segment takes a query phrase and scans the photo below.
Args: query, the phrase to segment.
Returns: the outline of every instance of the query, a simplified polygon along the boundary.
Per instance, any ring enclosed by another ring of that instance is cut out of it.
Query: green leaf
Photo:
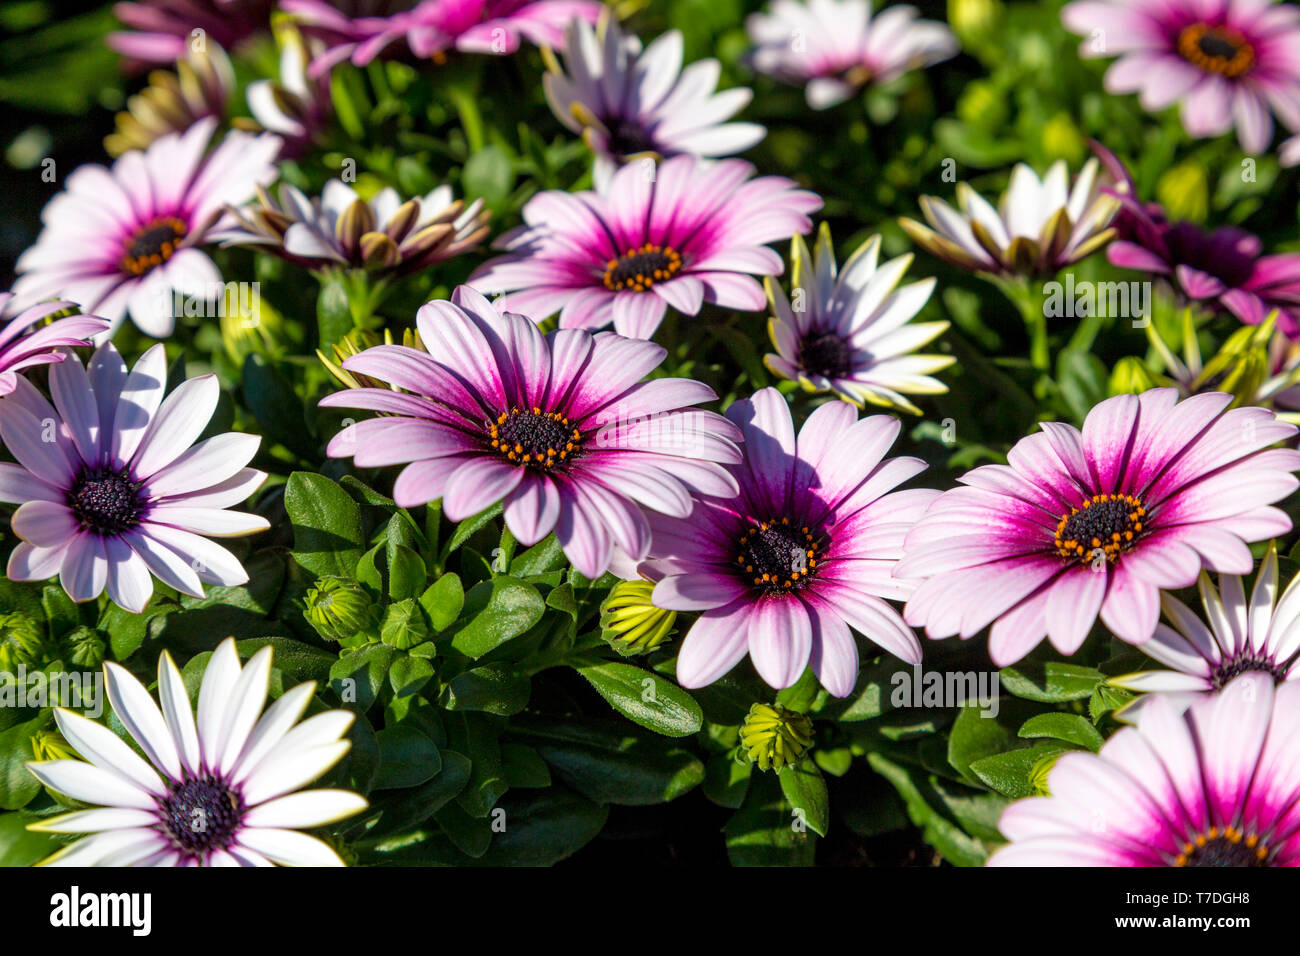
[[[419,596],[424,589],[427,579],[427,573],[424,561],[415,550],[400,544],[393,551],[389,559],[389,595],[393,600],[398,601]]]
[[[1010,693],[1026,699],[1051,703],[1088,698],[1105,676],[1100,671],[1090,667],[1050,661],[1045,663],[1033,662],[1022,662],[1015,667],[1003,668],[1000,672],[1001,683]]]
[[[552,778],[549,768],[541,756],[533,748],[518,742],[508,741],[501,744],[502,764],[511,788],[541,789],[551,786]]]
[[[427,639],[429,635],[423,612],[414,598],[408,598],[389,605],[386,609],[381,628],[381,638],[383,643],[400,650],[407,650]]]
[[[971,837],[941,811],[942,801],[937,797],[929,779],[915,773],[901,764],[895,763],[878,753],[869,753],[867,758],[871,768],[889,781],[903,799],[909,819],[922,830],[922,837],[951,863],[960,866],[981,866],[987,855],[987,850],[981,842]]]
[[[987,757],[971,763],[971,770],[981,781],[994,790],[1006,796],[1020,798],[1034,795],[1039,792],[1035,784],[1035,774],[1040,762],[1047,761],[1071,749],[1058,743],[1041,741],[1033,746]]]
[[[711,756],[705,766],[705,776],[702,787],[705,796],[712,802],[720,806],[732,809],[738,809],[742,804],[749,787],[754,765],[747,759],[740,761],[736,760],[734,750]]]
[[[684,737],[698,732],[704,723],[700,705],[684,690],[664,677],[630,664],[619,662],[607,662],[577,669],[612,707],[637,724],[668,737]]]
[[[303,413],[303,405],[287,378],[263,357],[254,353],[245,358],[242,375],[242,388],[248,408],[252,412],[263,435],[275,442],[283,445],[301,458],[310,459],[316,455],[316,448]]]
[[[453,573],[446,573],[428,587],[420,598],[420,604],[426,613],[435,632],[440,632],[445,630],[458,619],[464,606],[465,596],[459,577]]]
[[[512,576],[523,578],[550,573],[564,568],[567,562],[558,539],[553,535],[548,535],[545,539],[514,558],[510,565],[509,571]]]
[[[1019,729],[1019,736],[1023,738],[1051,738],[1082,746],[1094,752],[1098,751],[1105,740],[1089,720],[1079,715],[1060,713],[1047,713],[1038,715],[1026,721]]]
[[[796,765],[788,765],[782,768],[778,775],[782,791],[793,810],[799,814],[808,827],[820,836],[826,836],[829,825],[829,800],[826,782],[816,765],[810,760],[805,759]]]
[[[501,147],[494,144],[485,147],[470,157],[462,170],[462,182],[466,196],[481,198],[490,206],[497,206],[505,200],[509,193],[513,180],[510,159]]]
[[[0,867],[26,867],[35,864],[57,850],[61,844],[50,834],[27,831],[26,826],[34,819],[18,813],[2,813],[0,817]]]
[[[419,786],[429,780],[441,770],[442,763],[439,751],[434,741],[422,732],[403,723],[377,731],[376,737],[379,745],[380,763],[373,785],[374,790],[396,789]]]
[[[500,723],[493,718],[473,712],[460,712],[448,715],[448,730],[453,748],[465,753],[471,760],[471,777],[464,790],[457,798],[456,804],[473,818],[485,818],[509,788],[502,762],[500,742]]]
[[[477,659],[528,630],[541,619],[545,609],[543,599],[535,587],[517,579],[507,576],[499,576],[491,580],[478,583],[466,594],[461,626],[457,628],[451,640],[452,646],[458,651],[473,659]]]
[[[353,651],[344,652],[330,670],[329,674],[331,687],[345,704],[354,704],[355,711],[364,712],[373,704],[387,676],[389,666],[396,652],[390,647],[380,644],[371,644]]]
[[[740,810],[724,826],[728,856],[733,866],[812,866],[817,839],[802,822],[786,799],[778,781],[771,774],[757,773],[752,781]]]
[[[26,762],[36,759],[31,744],[31,737],[49,722],[48,711],[33,719],[14,726],[0,733],[0,809],[15,810],[25,806],[41,792],[41,784],[26,766]]]
[[[346,285],[340,278],[331,277],[322,281],[317,300],[317,317],[320,348],[330,355],[330,346],[340,341],[351,331],[354,326]]]
[[[503,504],[498,502],[478,514],[465,519],[459,523],[443,549],[442,557],[444,561],[448,555],[456,550],[468,540],[472,535],[502,514],[503,510]]]
[[[285,508],[294,527],[294,557],[304,568],[318,577],[331,576],[351,579],[363,550],[363,538],[359,506],[343,489],[324,476],[305,472],[294,472],[288,480],[284,496]]]
[[[435,673],[435,668],[426,658],[401,654],[392,664],[388,673],[390,684],[397,698],[414,696],[425,686]]]
[[[530,680],[525,676],[516,674],[507,666],[489,664],[469,670],[455,676],[445,688],[439,702],[448,709],[481,711],[508,717],[526,708],[530,695]]]

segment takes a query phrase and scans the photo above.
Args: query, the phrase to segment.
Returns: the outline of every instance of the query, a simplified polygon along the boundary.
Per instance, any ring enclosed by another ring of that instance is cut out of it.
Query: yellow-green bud
[[[801,760],[813,743],[813,727],[811,719],[806,715],[792,711],[779,704],[754,703],[740,728],[739,738],[741,747],[746,751],[751,761],[764,771],[771,769],[779,772],[784,766],[794,764]]]
[[[1058,112],[1042,127],[1041,140],[1043,149],[1049,160],[1063,159],[1073,167],[1082,162],[1087,150],[1087,145],[1075,122],[1068,113]]]
[[[52,730],[43,730],[38,732],[30,738],[31,745],[35,760],[42,761],[64,759],[79,759],[79,755],[59,732]]]
[[[42,666],[49,662],[44,658],[43,649],[44,628],[20,613],[0,613],[0,671],[15,673],[20,665],[29,668]]]
[[[1158,181],[1155,189],[1157,201],[1162,205],[1171,220],[1190,220],[1196,222],[1204,222],[1208,213],[1208,187],[1206,171],[1200,164],[1189,162],[1174,166],[1164,172]]]
[[[1062,753],[1053,753],[1041,758],[1031,767],[1028,777],[1029,782],[1035,794],[1043,796],[1050,796],[1048,781],[1051,772]]]
[[[1156,378],[1140,357],[1126,356],[1117,361],[1110,376],[1109,391],[1110,395],[1129,394],[1139,394],[1157,386]]]
[[[948,0],[947,8],[949,26],[964,46],[973,46],[985,43],[994,39],[1003,19],[1004,8],[1000,0]]]
[[[232,361],[241,362],[248,354],[275,355],[279,349],[278,335],[283,325],[282,317],[259,293],[249,296],[231,284],[226,290],[220,317],[220,329],[224,348]]]
[[[1254,405],[1265,381],[1270,378],[1272,367],[1270,348],[1276,317],[1274,313],[1258,326],[1242,326],[1226,340],[1215,355],[1206,362],[1190,388],[1192,392],[1217,391],[1228,392],[1234,396],[1234,405]]]
[[[614,586],[601,608],[602,637],[613,647],[626,656],[648,653],[662,644],[671,636],[677,613],[657,607],[651,601],[654,584],[645,580],[621,581]]]
[[[369,594],[357,583],[331,577],[319,580],[306,594],[304,616],[320,635],[328,640],[343,642],[355,637],[362,632],[373,628],[377,621],[377,616]]]
[[[960,119],[972,126],[987,129],[996,129],[1006,122],[1009,113],[1005,94],[1001,93],[993,83],[982,80],[976,80],[967,84],[957,103],[957,112]]]

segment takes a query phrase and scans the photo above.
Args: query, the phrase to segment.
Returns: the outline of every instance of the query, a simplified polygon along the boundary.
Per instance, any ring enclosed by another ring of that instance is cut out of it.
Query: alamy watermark
[[[1000,709],[1000,674],[996,671],[926,671],[917,663],[910,671],[902,670],[894,672],[890,681],[893,686],[889,704],[896,709],[913,708],[954,708],[969,705],[978,706],[982,718],[996,718]]]
[[[0,671],[0,708],[38,708],[57,707],[79,710],[88,718],[95,719],[103,714],[103,673],[99,671],[34,671],[29,673],[24,665],[19,665],[16,671]]]

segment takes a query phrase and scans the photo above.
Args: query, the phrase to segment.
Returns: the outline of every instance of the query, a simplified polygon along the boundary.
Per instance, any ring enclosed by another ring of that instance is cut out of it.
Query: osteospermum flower
[[[1300,468],[1300,451],[1268,447],[1297,434],[1297,427],[1278,421],[1270,410],[1248,407],[1225,410],[1233,396],[1220,392],[1204,393],[1179,402],[1174,388],[1108,398],[1089,411],[1082,430],[1057,422],[1042,422],[1043,432],[1022,439],[1009,452],[1007,465],[982,465],[959,479],[964,486],[944,493],[908,535],[899,575],[924,578],[905,610],[905,619],[934,637],[971,637],[990,624],[989,652],[998,667],[1016,662],[1047,636],[1059,652],[1069,655],[1079,648],[1099,616],[1107,628],[1126,642],[1143,645],[1157,629],[1160,590],[1192,586],[1204,566],[1222,574],[1246,574],[1253,564],[1247,543],[1283,534],[1291,529],[1291,519],[1273,505],[1300,486],[1291,472]]]
[[[524,40],[537,45],[563,49],[566,26],[575,18],[595,23],[605,5],[599,0],[424,0],[413,5],[407,0],[384,4],[382,10],[373,15],[351,16],[325,0],[283,0],[280,7],[298,17],[304,32],[323,41],[327,50],[311,63],[311,75],[320,75],[345,59],[357,66],[365,66],[395,43],[403,42],[414,58],[444,60],[450,51],[498,55],[514,53]]]
[[[1094,159],[1087,162],[1071,187],[1065,161],[1054,162],[1042,180],[1028,165],[1018,163],[996,208],[965,183],[957,184],[958,210],[936,197],[921,196],[921,209],[933,229],[905,217],[899,223],[911,238],[931,254],[969,270],[1000,276],[1040,277],[1054,275],[1059,270],[1092,254],[1112,240],[1116,233],[1107,226],[1120,207],[1118,199],[1105,193],[1097,175],[1100,164]]]
[[[622,335],[649,339],[658,327],[669,305],[685,315],[696,315],[704,302],[755,312],[765,306],[764,292],[753,275],[779,275],[783,266],[779,255],[764,245],[812,229],[808,214],[821,207],[822,199],[780,176],[751,177],[755,167],[741,160],[722,160],[706,165],[685,154],[664,161],[651,177],[640,163],[624,166],[597,192],[546,191],[532,198],[523,209],[524,224],[498,238],[494,246],[508,251],[475,271],[468,283],[486,294],[508,293],[509,308],[539,321],[559,311],[561,328],[593,328],[611,324]]]
[[[1278,329],[1292,339],[1300,338],[1300,253],[1263,255],[1259,237],[1231,225],[1207,231],[1190,221],[1169,222],[1161,205],[1141,202],[1129,170],[1113,153],[1097,142],[1092,144],[1115,183],[1112,192],[1123,204],[1113,223],[1118,237],[1107,250],[1108,259],[1118,267],[1146,272],[1164,279],[1184,300],[1201,304],[1215,311],[1231,313],[1246,324],[1259,325],[1275,310]]]
[[[743,87],[715,93],[721,67],[716,59],[699,60],[682,70],[683,40],[680,30],[665,32],[642,51],[639,38],[624,34],[615,19],[603,17],[599,32],[583,20],[574,20],[567,31],[567,57],[563,67],[552,57],[543,82],[548,103],[561,124],[581,135],[597,157],[597,176],[608,176],[615,166],[635,157],[666,157],[679,154],[713,157],[742,152],[763,139],[765,128],[755,123],[726,122],[749,102],[753,93]]]
[[[682,517],[690,511],[690,489],[724,496],[736,493],[736,484],[720,464],[739,461],[738,430],[718,414],[688,407],[717,397],[707,386],[689,379],[640,380],[663,361],[666,350],[649,342],[563,329],[544,336],[527,317],[499,312],[474,290],[461,286],[449,302],[433,301],[418,311],[417,324],[425,351],[394,345],[377,346],[345,360],[343,369],[392,383],[412,394],[399,394],[385,388],[353,388],[324,398],[321,406],[365,409],[388,414],[348,426],[327,446],[330,457],[351,456],[360,468],[407,464],[395,481],[393,499],[406,508],[441,498],[443,511],[452,520],[461,520],[503,500],[505,524],[522,544],[533,544],[554,531],[567,557],[582,574],[594,578],[606,571],[615,545],[636,560],[646,556],[651,537],[642,507]]]
[[[1163,0],[1159,2],[1124,0],[1084,0],[1064,6],[1061,17],[1068,30],[1085,36],[1079,54],[1086,58],[1119,56],[1104,77],[1109,93],[1137,93],[1143,108],[1155,112],[1180,102],[1182,123],[1189,135],[1199,138],[1218,136],[1235,127],[1242,149],[1257,154],[1266,151],[1272,138],[1274,112],[1292,131],[1300,127],[1300,8],[1288,3],[1276,4],[1259,0]]]
[[[367,808],[366,800],[352,791],[333,789],[300,790],[339,761],[351,746],[343,737],[355,717],[346,710],[329,710],[297,723],[314,696],[314,681],[289,689],[263,713],[271,674],[272,649],[264,646],[241,668],[233,637],[227,639],[211,655],[199,690],[196,720],[180,671],[165,650],[158,663],[158,688],[161,710],[138,679],[117,663],[104,664],[105,684],[113,711],[144,754],[143,758],[108,728],[68,710],[54,710],[59,730],[85,760],[63,759],[27,763],[28,768],[47,787],[92,807],[31,823],[28,829],[59,834],[89,834],[44,860],[45,866],[342,866],[342,860],[323,840],[298,831],[335,822]]]
[[[128,98],[126,111],[118,113],[115,119],[116,131],[104,139],[105,150],[112,156],[119,156],[132,149],[145,149],[160,137],[172,133],[181,133],[206,117],[222,117],[235,82],[233,68],[225,51],[214,43],[200,50],[190,49],[175,63],[175,72],[156,70],[149,74],[149,85],[139,93]]]
[[[950,58],[958,52],[957,40],[945,24],[917,18],[917,8],[907,5],[886,6],[873,16],[868,0],[811,0],[806,4],[790,0],[774,0],[770,14],[752,14],[745,23],[754,49],[749,58],[754,70],[791,85],[804,87],[806,100],[812,109],[825,109],[846,100],[868,84],[888,82],[912,70],[926,67]]]
[[[248,245],[260,247],[307,268],[318,270],[334,267],[363,268],[377,272],[406,274],[472,250],[487,236],[489,213],[478,199],[467,206],[463,200],[454,200],[450,185],[438,186],[425,197],[402,201],[394,189],[387,187],[368,202],[341,180],[329,180],[320,198],[308,199],[298,188],[282,183],[278,205],[263,189],[257,190],[258,202],[232,210],[238,221],[229,228],[213,234],[212,238],[226,245]]]
[[[11,292],[0,293],[0,397],[12,393],[17,386],[18,372],[39,365],[61,362],[67,357],[64,348],[88,345],[88,339],[108,329],[109,324],[99,317],[78,314],[74,303],[63,301],[47,302],[22,310],[11,316],[7,315],[14,297]],[[44,324],[44,320],[66,310],[73,313]]]
[[[15,391],[0,400],[0,436],[18,464],[0,463],[0,500],[21,505],[12,517],[12,530],[21,540],[10,555],[6,574],[11,580],[40,581],[58,574],[65,590],[74,601],[92,600],[106,589],[113,602],[131,612],[142,612],[153,592],[151,574],[182,593],[203,597],[202,583],[241,585],[249,579],[237,558],[206,536],[227,537],[251,534],[270,527],[261,516],[226,510],[248,498],[266,478],[265,473],[245,466],[260,445],[259,437],[228,432],[194,444],[216,409],[220,391],[215,374],[185,381],[164,399],[167,370],[163,345],[151,347],[130,370],[110,343],[94,352],[87,370],[74,355],[50,368],[51,405],[31,384],[19,378]]]
[[[1196,582],[1205,612],[1204,621],[1173,595],[1162,595],[1162,607],[1169,624],[1159,623],[1151,639],[1142,645],[1142,652],[1171,670],[1152,670],[1113,677],[1109,683],[1145,694],[1122,710],[1126,720],[1158,695],[1167,696],[1183,707],[1207,693],[1222,689],[1233,677],[1245,672],[1261,672],[1280,682],[1300,677],[1300,672],[1291,673],[1300,645],[1300,576],[1296,577],[1278,599],[1278,561],[1275,543],[1270,543],[1248,601],[1241,576],[1223,575],[1217,590],[1204,572]]]
[[[886,599],[905,600],[917,583],[894,575],[904,536],[938,493],[927,489],[891,491],[926,467],[916,458],[883,459],[901,428],[897,418],[880,415],[858,420],[853,406],[838,401],[818,407],[796,435],[788,405],[776,388],[765,388],[728,408],[727,415],[743,432],[745,461],[730,467],[741,493],[728,496],[698,495],[694,508],[686,519],[653,518],[653,549],[640,571],[657,582],[652,601],[664,609],[703,612],[685,637],[677,661],[677,678],[684,688],[702,687],[720,678],[748,654],[760,676],[775,689],[794,684],[809,665],[829,692],[842,698],[852,691],[858,676],[858,650],[851,628],[910,664],[920,663],[921,651],[916,636]]]
[[[144,151],[125,152],[109,169],[99,165],[83,165],[68,176],[65,190],[49,201],[42,214],[43,228],[35,245],[19,256],[14,293],[26,302],[53,296],[70,299],[111,322],[115,332],[128,313],[143,333],[159,338],[170,336],[175,324],[174,292],[207,300],[221,293],[221,276],[210,258],[198,248],[229,203],[241,203],[252,197],[257,186],[275,179],[279,139],[269,134],[255,136],[232,130],[210,154],[204,155],[217,123],[209,117],[182,134],[163,135]]]
[[[116,3],[113,8],[115,15],[131,31],[110,33],[106,41],[110,47],[134,60],[146,63],[170,63],[185,56],[187,52],[214,43],[229,50],[268,29],[275,0],[139,0]]]
[[[1278,686],[1265,674],[1244,674],[1184,712],[1161,695],[1142,710],[1137,726],[1120,729],[1095,754],[1079,751],[1063,754],[1048,775],[1049,797],[1033,797],[1013,803],[1002,814],[998,827],[1011,842],[988,858],[991,866],[1152,866],[1156,867],[1295,866],[1300,858],[1300,682]]]
[[[765,364],[776,375],[799,382],[810,391],[830,391],[852,403],[894,406],[920,413],[904,394],[940,394],[948,389],[929,374],[946,368],[955,360],[950,356],[910,354],[948,329],[948,322],[909,323],[929,298],[935,283],[933,277],[895,289],[912,260],[911,253],[878,265],[881,237],[873,235],[837,270],[828,225],[822,224],[814,261],[800,235],[791,240],[792,290],[790,299],[771,277],[765,283],[773,315],[768,328],[777,353],[765,356]]]
[[[313,50],[319,52],[319,41],[307,41],[296,28],[277,29],[277,37],[280,47],[279,75],[277,79],[261,79],[248,84],[245,94],[256,128],[274,133],[283,139],[281,158],[297,157],[310,148],[316,136],[326,125],[332,112],[332,105],[328,77],[308,77],[307,68]]]

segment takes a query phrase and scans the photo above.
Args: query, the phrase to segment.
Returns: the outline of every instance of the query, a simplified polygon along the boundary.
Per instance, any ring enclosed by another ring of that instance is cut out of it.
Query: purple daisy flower
[[[21,505],[12,517],[12,530],[21,540],[10,555],[6,573],[11,580],[42,581],[58,574],[66,593],[77,602],[92,600],[106,590],[115,604],[138,614],[154,592],[150,574],[184,594],[203,597],[202,582],[239,586],[249,578],[234,555],[205,536],[228,537],[257,533],[270,527],[264,517],[225,510],[247,499],[265,481],[266,473],[243,466],[256,454],[260,437],[229,432],[193,444],[211,419],[220,395],[215,374],[185,381],[164,400],[166,361],[162,344],[150,347],[130,371],[111,343],[99,347],[86,369],[74,354],[50,369],[52,404],[21,377],[14,391],[0,400],[0,436],[18,464],[0,463],[0,501]]]
[[[232,130],[208,156],[204,154],[217,124],[208,117],[184,133],[162,136],[145,150],[125,152],[109,169],[96,164],[81,166],[68,176],[65,190],[47,204],[41,216],[44,226],[35,245],[19,256],[14,294],[26,303],[53,296],[69,299],[109,321],[114,332],[129,314],[141,331],[158,339],[170,335],[175,324],[174,292],[207,300],[222,295],[222,279],[213,261],[197,247],[222,216],[226,204],[240,204],[253,197],[258,186],[275,180],[280,139],[270,134],[254,135]]]
[[[1079,48],[1082,58],[1120,57],[1106,72],[1105,87],[1112,94],[1137,93],[1142,106],[1153,113],[1180,102],[1183,127],[1192,138],[1216,137],[1235,127],[1242,148],[1253,155],[1267,151],[1272,137],[1274,112],[1290,130],[1300,129],[1300,8],[1290,4],[1274,4],[1265,0],[1079,0],[1062,8],[1062,21],[1070,31],[1087,37]]]
[[[655,333],[669,305],[685,315],[696,315],[704,302],[755,312],[765,307],[765,293],[753,276],[778,275],[784,266],[779,255],[765,244],[811,230],[809,214],[820,208],[823,200],[783,177],[767,176],[751,179],[755,167],[741,160],[723,160],[706,164],[684,154],[664,161],[650,176],[648,166],[638,163],[621,167],[602,190],[570,193],[553,189],[534,196],[523,209],[523,225],[501,236],[493,245],[508,251],[473,272],[468,283],[485,294],[508,293],[508,308],[539,321],[559,311],[561,327],[595,329],[612,323],[617,333],[647,339]]]
[[[596,155],[598,182],[609,176],[616,166],[636,157],[665,157],[681,154],[714,157],[742,152],[763,139],[765,128],[755,123],[724,122],[747,105],[753,94],[745,87],[715,92],[722,67],[716,59],[698,60],[683,70],[683,37],[677,29],[661,35],[643,50],[637,36],[624,34],[615,19],[605,16],[598,30],[580,19],[568,27],[564,68],[552,58],[543,82],[548,103],[561,124],[580,135]]]
[[[1061,756],[1047,778],[1051,796],[1029,798],[1012,803],[1001,815],[998,827],[1011,842],[990,856],[988,866],[1259,867],[1300,865],[1300,682],[1277,686],[1264,674],[1245,674],[1183,713],[1169,700],[1157,699],[1144,709],[1137,726],[1120,729],[1096,754],[1074,751]]]
[[[85,835],[42,862],[51,866],[343,866],[341,858],[322,840],[298,831],[334,822],[365,810],[368,801],[352,791],[333,789],[300,790],[339,761],[351,747],[344,737],[355,716],[347,710],[327,710],[298,723],[314,696],[315,682],[302,683],[283,693],[263,714],[272,668],[272,648],[263,646],[241,669],[234,639],[229,637],[210,656],[198,691],[197,716],[180,671],[165,650],[159,660],[157,685],[161,709],[138,679],[115,662],[104,664],[105,683],[113,710],[144,756],[107,727],[65,709],[54,710],[59,730],[85,760],[63,759],[27,763],[28,768],[46,787],[91,806],[31,823],[31,831]]]
[[[197,31],[207,41],[231,50],[253,37],[269,30],[274,0],[140,0],[140,2],[118,2],[113,7],[114,14],[131,31],[110,33],[106,41],[111,48],[139,63],[168,65],[186,56]]]
[[[73,314],[42,325],[37,324],[63,310],[76,311],[75,303],[65,301],[45,302],[22,311],[10,317],[5,317],[14,295],[10,292],[0,293],[0,342],[0,397],[12,393],[17,386],[17,373],[32,366],[62,362],[67,354],[61,348],[89,345],[88,339],[109,329],[109,322],[94,316]]]
[[[1118,237],[1106,251],[1111,264],[1160,276],[1187,300],[1230,313],[1246,324],[1260,325],[1273,310],[1278,311],[1277,328],[1291,339],[1300,338],[1300,253],[1262,255],[1262,244],[1256,235],[1228,225],[1208,232],[1189,221],[1169,222],[1159,204],[1140,201],[1130,172],[1109,149],[1094,141],[1093,148],[1107,168],[1115,185],[1112,192],[1123,204],[1112,224]]]
[[[1300,486],[1291,472],[1300,468],[1300,450],[1268,447],[1294,436],[1298,429],[1257,406],[1227,409],[1233,396],[1211,391],[1178,402],[1176,389],[1163,388],[1109,398],[1090,410],[1082,430],[1057,422],[1042,422],[1042,433],[1023,438],[1009,452],[1007,465],[982,465],[959,479],[964,486],[943,493],[908,536],[899,575],[925,578],[904,610],[908,624],[925,627],[930,638],[970,637],[991,624],[989,649],[998,667],[1015,663],[1047,636],[1060,654],[1074,654],[1099,617],[1114,634],[1132,644],[1144,644],[1156,630],[1160,590],[1192,586],[1203,567],[1227,574],[1247,574],[1254,565],[1247,544],[1288,532],[1292,521],[1273,505]]]
[[[323,40],[327,50],[312,62],[309,73],[319,75],[347,59],[357,66],[367,65],[394,43],[404,42],[414,58],[443,60],[449,51],[499,55],[515,53],[525,40],[535,45],[564,49],[565,28],[575,18],[594,23],[605,6],[600,0],[424,0],[412,6],[409,2],[386,3],[377,15],[350,16],[325,0],[283,0],[280,7],[298,18],[306,34]]]
[[[473,289],[457,287],[450,302],[433,301],[418,311],[417,326],[425,351],[397,345],[379,345],[343,361],[343,368],[404,389],[409,395],[382,388],[352,388],[324,398],[320,405],[377,411],[385,416],[353,424],[334,437],[327,450],[331,457],[352,457],[359,468],[405,464],[392,492],[399,506],[414,506],[441,498],[443,511],[451,520],[462,520],[502,500],[506,525],[521,544],[532,545],[554,531],[569,559],[582,574],[595,579],[608,568],[614,544],[636,560],[647,555],[651,534],[642,507],[681,517],[691,510],[689,491],[734,496],[737,485],[720,463],[739,462],[738,429],[720,415],[688,407],[717,397],[710,388],[696,381],[672,378],[640,381],[664,359],[666,351],[654,343],[580,330],[559,330],[545,336],[524,316],[500,312]]]
[[[906,600],[917,583],[894,575],[905,535],[939,493],[928,489],[891,491],[927,467],[919,458],[883,458],[902,427],[897,419],[882,414],[858,420],[854,407],[835,401],[816,408],[796,435],[788,406],[778,390],[767,387],[729,407],[726,415],[743,431],[745,460],[730,469],[740,487],[739,495],[701,495],[684,521],[654,517],[652,555],[638,571],[657,582],[652,601],[663,609],[703,612],[684,639],[677,661],[677,678],[684,688],[702,687],[722,677],[748,654],[761,677],[774,688],[790,687],[810,665],[825,688],[836,697],[848,696],[858,680],[858,649],[850,628],[911,665],[921,662],[920,641],[886,599]]]
[[[1300,575],[1295,578],[1278,599],[1278,557],[1275,543],[1270,543],[1248,601],[1241,576],[1222,574],[1218,590],[1203,572],[1197,582],[1205,614],[1204,621],[1173,595],[1162,595],[1162,608],[1169,624],[1159,623],[1152,638],[1141,646],[1143,653],[1169,668],[1127,674],[1112,678],[1108,683],[1144,694],[1116,714],[1129,721],[1157,696],[1166,696],[1183,708],[1225,685],[1242,672],[1263,672],[1279,682],[1300,678],[1300,669],[1292,668],[1300,651]]]
[[[820,111],[845,101],[870,83],[886,83],[912,70],[932,65],[955,56],[960,47],[946,24],[917,18],[919,10],[909,5],[886,6],[873,16],[868,0],[810,0],[806,5],[792,0],[774,0],[770,14],[752,14],[747,20],[746,26],[755,48],[749,59],[754,70],[794,86],[803,86],[809,107]]]

